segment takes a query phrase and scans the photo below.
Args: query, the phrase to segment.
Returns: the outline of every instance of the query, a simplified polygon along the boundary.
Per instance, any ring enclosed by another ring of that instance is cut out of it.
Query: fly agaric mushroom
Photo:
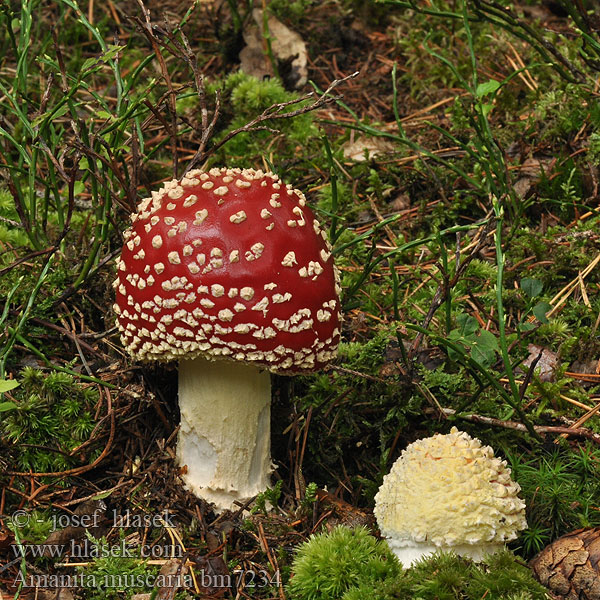
[[[177,454],[186,486],[197,495],[216,504],[219,509],[231,508],[234,501],[248,498],[267,488],[270,470],[270,372],[289,374],[316,371],[335,357],[340,335],[339,281],[326,234],[307,206],[304,194],[281,182],[278,176],[258,170],[214,168],[207,172],[191,171],[180,181],[172,180],[141,202],[126,233],[115,283],[117,321],[123,344],[133,358],[140,361],[179,361],[179,404],[181,415]]]
[[[398,558],[407,567],[422,557],[438,551],[451,551],[479,562],[487,554],[492,554],[502,549],[505,542],[515,539],[518,531],[526,528],[525,504],[518,496],[521,487],[512,480],[505,461],[495,458],[492,448],[453,427],[448,435],[437,435],[416,441],[407,447],[393,466],[376,495],[374,512],[381,532]]]

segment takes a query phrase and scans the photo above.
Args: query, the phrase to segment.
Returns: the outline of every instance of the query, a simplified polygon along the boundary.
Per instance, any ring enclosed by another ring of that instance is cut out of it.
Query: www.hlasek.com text
[[[81,544],[72,539],[69,544],[27,544],[13,545],[12,549],[15,556],[34,558],[46,557],[59,558],[68,554],[72,559],[84,559],[91,560],[99,558],[117,557],[142,559],[183,558],[183,549],[178,545],[171,545],[145,544],[137,546],[128,546],[125,539],[118,544],[109,544],[95,543],[86,538]]]

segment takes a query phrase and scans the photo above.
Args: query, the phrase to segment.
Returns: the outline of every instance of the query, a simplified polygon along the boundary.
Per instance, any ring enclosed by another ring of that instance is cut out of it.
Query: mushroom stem
[[[486,556],[499,552],[505,548],[505,544],[496,542],[481,542],[477,544],[461,544],[441,546],[425,542],[419,542],[403,540],[397,541],[389,538],[386,540],[388,545],[403,566],[407,569],[423,557],[427,557],[439,552],[454,552],[455,554],[469,558],[475,562],[481,562]]]
[[[188,469],[182,477],[187,486],[195,495],[215,504],[218,510],[233,509],[235,500],[242,501],[264,491],[268,485],[271,468],[270,455],[270,377],[268,372],[242,363],[223,361],[208,361],[202,358],[190,360],[181,360],[179,364],[179,403],[181,419],[177,448],[178,463]]]

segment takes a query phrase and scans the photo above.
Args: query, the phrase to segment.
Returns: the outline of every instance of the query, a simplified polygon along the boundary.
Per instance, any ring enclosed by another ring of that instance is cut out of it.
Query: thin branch
[[[443,412],[447,415],[456,417],[470,422],[509,429],[524,432],[528,431],[527,427],[521,423],[510,421],[474,414],[457,414],[454,409],[446,408],[442,408]],[[547,433],[552,434],[566,434],[591,440],[600,446],[600,435],[586,428],[572,428],[564,426],[532,426],[536,433],[541,434]]]
[[[287,112],[281,112],[286,108],[306,101],[315,98],[315,92],[311,92],[299,98],[285,102],[272,105],[248,123],[230,132],[221,140],[205,152],[201,147],[197,152],[186,169],[186,173],[219,149],[234,137],[241,133],[268,129],[267,130],[279,133],[279,131],[260,125],[266,121],[279,120],[291,118],[314,111],[339,100],[342,96],[334,96],[330,95],[333,90],[341,84],[358,76],[358,71],[341,79],[337,79],[332,82],[326,90],[311,103],[294,110]]]

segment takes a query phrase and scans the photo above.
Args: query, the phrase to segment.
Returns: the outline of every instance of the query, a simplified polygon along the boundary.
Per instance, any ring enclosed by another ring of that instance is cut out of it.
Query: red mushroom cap
[[[207,172],[191,171],[180,181],[173,180],[141,202],[132,218],[132,226],[124,234],[125,242],[118,265],[115,308],[122,342],[133,358],[141,361],[204,357],[251,362],[275,372],[299,372],[319,369],[336,356],[340,333],[339,280],[326,234],[306,204],[304,194],[281,182],[276,175],[250,169],[214,169]]]

